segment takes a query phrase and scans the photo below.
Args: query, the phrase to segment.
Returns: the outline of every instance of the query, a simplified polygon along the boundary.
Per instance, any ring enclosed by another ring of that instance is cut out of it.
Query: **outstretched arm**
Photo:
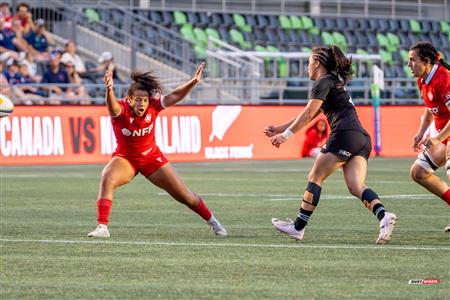
[[[164,103],[165,107],[168,107],[173,105],[177,103],[183,99],[193,88],[200,81],[205,64],[205,62],[201,63],[194,75],[192,79],[174,89],[173,91],[168,94],[164,96]]]
[[[109,111],[110,116],[112,117],[116,117],[120,115],[121,111],[121,106],[117,102],[114,95],[112,73],[107,71],[105,74],[104,78],[104,82],[106,90],[105,101]]]
[[[288,138],[294,134],[299,131],[309,123],[319,113],[323,100],[315,99],[311,99],[305,108],[289,126],[284,132],[276,135],[271,138],[271,141],[274,146],[279,147],[282,143],[286,142]]]

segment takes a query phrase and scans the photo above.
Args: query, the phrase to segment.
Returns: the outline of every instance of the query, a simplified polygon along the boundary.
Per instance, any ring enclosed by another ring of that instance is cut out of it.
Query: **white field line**
[[[157,241],[153,242],[139,241],[106,241],[92,240],[88,241],[78,240],[44,240],[22,239],[0,239],[0,242],[5,243],[34,243],[57,244],[92,244],[115,245],[133,245],[156,246],[183,246],[206,247],[225,247],[248,248],[277,248],[275,249],[294,248],[337,249],[358,249],[381,250],[400,250],[423,251],[450,251],[450,247],[416,246],[402,246],[388,245],[382,246],[341,244],[329,245],[307,244],[302,244],[298,243],[294,244],[255,244],[233,243],[199,243],[177,242],[167,242]]]
[[[201,193],[201,196],[218,197],[251,197],[270,198],[270,201],[279,201],[298,200],[303,196],[300,194],[295,195],[293,194],[266,194],[244,193]],[[432,199],[437,198],[430,194],[400,194],[398,195],[381,195],[380,198],[383,199],[428,199],[428,198]],[[322,195],[320,199],[357,199],[355,196],[349,195]],[[165,192],[158,192],[157,195],[169,195]]]

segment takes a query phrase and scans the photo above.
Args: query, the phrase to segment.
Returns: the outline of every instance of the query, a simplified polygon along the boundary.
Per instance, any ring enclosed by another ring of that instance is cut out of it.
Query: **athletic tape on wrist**
[[[285,130],[282,134],[282,135],[285,139],[289,139],[293,134],[294,136],[294,134],[289,128]]]

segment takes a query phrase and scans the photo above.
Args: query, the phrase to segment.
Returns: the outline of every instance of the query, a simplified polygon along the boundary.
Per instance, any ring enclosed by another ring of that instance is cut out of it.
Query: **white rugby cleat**
[[[215,217],[216,216],[212,216],[208,222],[207,222],[211,227],[216,236],[227,236],[227,231],[219,222]]]
[[[286,234],[293,238],[297,240],[302,240],[304,235],[305,229],[304,227],[301,231],[295,229],[294,221],[290,219],[282,220],[276,218],[272,218],[271,223],[272,221],[272,224],[276,229],[282,233]]]
[[[384,217],[379,223],[380,232],[378,237],[376,241],[376,244],[384,244],[388,243],[391,239],[392,235],[396,222],[397,218],[395,214],[387,212],[385,212],[385,216]]]
[[[450,233],[450,223],[448,226],[444,228],[444,231],[448,233]]]
[[[98,224],[98,225],[95,230],[91,231],[93,232],[88,233],[87,237],[93,237],[104,238],[108,238],[110,237],[110,233],[108,229],[108,226],[104,224]]]

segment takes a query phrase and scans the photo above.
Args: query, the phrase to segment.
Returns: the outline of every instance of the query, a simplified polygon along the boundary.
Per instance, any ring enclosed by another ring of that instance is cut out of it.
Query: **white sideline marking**
[[[132,241],[106,241],[92,240],[88,241],[80,240],[43,240],[21,239],[0,239],[0,242],[15,243],[38,243],[61,244],[100,244],[109,245],[107,244],[116,245],[138,245],[161,246],[187,246],[222,247],[256,248],[306,248],[329,249],[361,249],[384,250],[400,250],[423,251],[450,251],[450,247],[403,246],[399,246],[391,245],[387,246],[351,245],[329,245],[299,244],[295,245],[283,244],[278,245],[274,244],[250,244],[228,243],[198,243],[176,242],[160,242]]]
[[[412,195],[405,194],[401,194],[399,195],[380,195],[380,200],[387,199],[406,199],[410,200],[421,199],[421,200],[426,199],[436,199],[436,197],[431,194],[410,194]],[[357,199],[355,196],[349,195],[348,196],[344,195],[324,195],[320,197],[322,198],[320,199],[330,199],[328,200],[337,199]],[[287,201],[298,200],[302,199],[300,194],[297,198],[289,197],[271,198],[270,201]]]

